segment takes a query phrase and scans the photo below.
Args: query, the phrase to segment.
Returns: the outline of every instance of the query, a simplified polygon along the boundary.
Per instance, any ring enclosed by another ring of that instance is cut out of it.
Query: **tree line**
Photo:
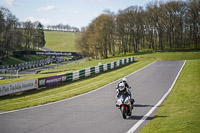
[[[126,54],[127,52],[131,53],[132,52],[136,53],[142,49],[162,50],[191,49],[196,49],[200,48],[200,0],[188,0],[186,1],[170,1],[166,2],[158,1],[149,3],[146,7],[135,6],[131,6],[123,10],[119,10],[117,14],[108,10],[107,10],[99,16],[94,19],[87,27],[81,29],[81,31],[76,41],[76,48],[85,55],[95,58],[107,58],[109,53],[113,55],[122,53]]]
[[[35,49],[35,47],[39,49],[39,47],[43,47],[44,46],[46,42],[45,41],[43,27],[41,23],[39,22],[35,22],[33,23],[29,21],[23,22],[19,22],[19,20],[7,9],[3,7],[0,7],[0,60],[5,57],[10,55],[13,51],[21,50],[25,50],[27,51],[34,47]]]
[[[71,26],[67,24],[65,25],[61,23],[57,25],[47,25],[47,29],[49,30],[53,30],[66,31],[79,32],[79,28],[72,26]]]

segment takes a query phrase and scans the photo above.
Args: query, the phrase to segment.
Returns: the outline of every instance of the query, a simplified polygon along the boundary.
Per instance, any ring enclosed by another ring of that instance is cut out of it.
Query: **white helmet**
[[[119,90],[122,91],[125,87],[124,83],[120,83],[119,86]]]
[[[127,82],[127,80],[128,79],[124,78],[123,77],[122,82]]]

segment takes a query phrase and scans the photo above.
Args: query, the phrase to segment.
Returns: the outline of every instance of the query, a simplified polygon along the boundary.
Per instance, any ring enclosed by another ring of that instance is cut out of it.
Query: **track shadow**
[[[126,120],[141,120],[142,118],[144,119],[147,120],[152,120],[158,118],[164,118],[169,116],[160,116],[156,115],[152,117],[149,117],[145,118],[147,119],[143,118],[144,116],[140,116],[134,115],[132,116],[131,116]]]
[[[156,105],[150,105],[138,104],[133,104],[133,107],[137,107],[135,108],[140,107],[154,107]],[[159,107],[164,106],[162,105],[158,106],[156,107]]]
[[[137,104],[133,104],[133,107],[154,107],[154,105],[149,105]]]

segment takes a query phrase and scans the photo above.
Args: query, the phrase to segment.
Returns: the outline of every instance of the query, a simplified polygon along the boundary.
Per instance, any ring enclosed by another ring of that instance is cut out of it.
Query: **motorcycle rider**
[[[124,83],[125,86],[130,97],[131,97],[131,93],[130,88],[132,88],[128,85],[127,80],[126,78],[122,78],[122,79],[118,84],[116,87],[117,91],[118,90],[120,83]]]
[[[128,92],[128,88],[124,86],[126,85],[122,82],[123,83],[119,83],[119,84],[116,91],[116,98],[119,99],[119,98],[122,94],[123,93],[128,95],[126,96],[130,96],[130,94]]]
[[[130,96],[131,101],[132,105],[134,105],[132,104],[136,101],[135,100],[131,98],[131,93],[130,88],[132,88],[128,85],[127,80],[126,78],[122,78],[122,79],[118,84],[116,87],[116,98],[118,99],[122,92],[125,91],[127,92],[128,96]]]

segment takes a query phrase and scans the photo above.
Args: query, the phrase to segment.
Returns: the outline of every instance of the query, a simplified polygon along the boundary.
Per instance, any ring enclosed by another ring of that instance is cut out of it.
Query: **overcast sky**
[[[119,11],[117,10],[122,10],[128,7],[133,5],[146,6],[147,3],[152,2],[152,0],[0,0],[0,6],[2,6],[8,8],[19,20],[20,21],[25,21],[29,20],[34,21],[39,21],[44,25],[55,25],[60,23],[65,24],[69,24],[70,26],[74,26],[79,28],[87,26],[93,19],[99,15],[106,9],[108,9],[116,13]]]

